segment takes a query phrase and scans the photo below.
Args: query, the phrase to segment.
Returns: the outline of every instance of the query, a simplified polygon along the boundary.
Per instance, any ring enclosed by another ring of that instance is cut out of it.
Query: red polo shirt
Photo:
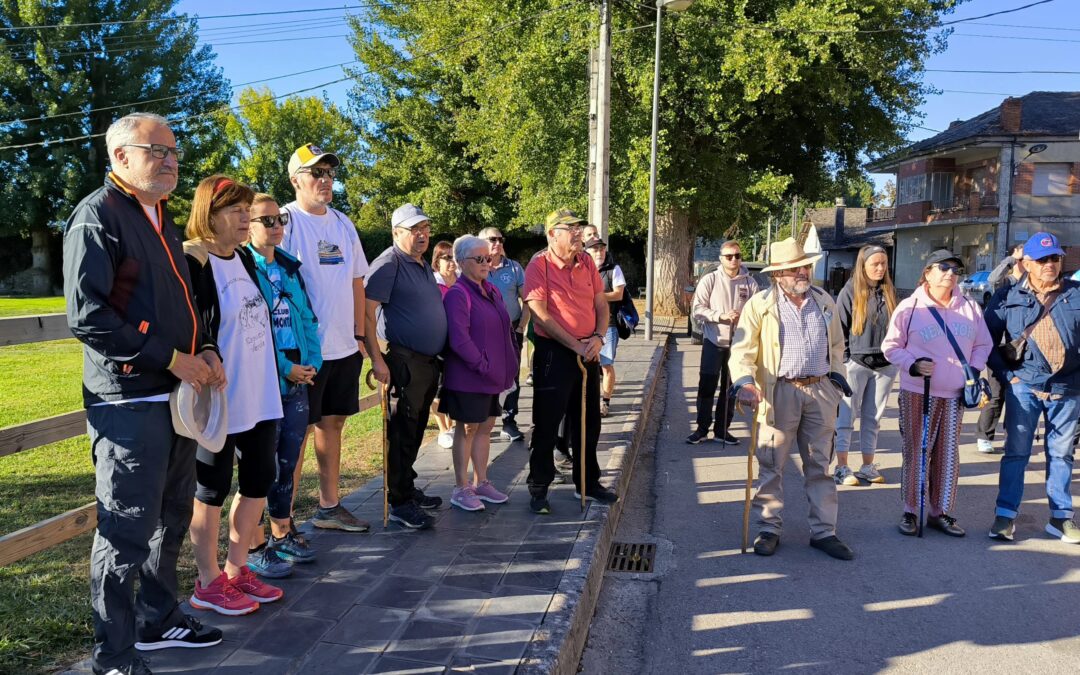
[[[549,314],[572,336],[578,339],[587,337],[596,331],[596,312],[595,295],[603,291],[603,285],[592,257],[584,253],[576,253],[572,265],[566,265],[548,249],[533,258],[526,269],[525,292],[526,301],[546,301]],[[535,332],[542,337],[551,337],[537,323]]]

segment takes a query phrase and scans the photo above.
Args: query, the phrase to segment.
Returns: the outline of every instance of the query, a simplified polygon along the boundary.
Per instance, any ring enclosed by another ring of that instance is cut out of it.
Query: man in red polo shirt
[[[586,222],[566,208],[548,214],[546,221],[548,248],[533,258],[526,269],[525,298],[533,317],[536,335],[533,363],[534,391],[533,432],[528,483],[531,497],[530,508],[534,513],[549,514],[551,509],[546,495],[555,473],[553,455],[559,423],[565,415],[570,423],[574,465],[575,497],[580,498],[583,489],[587,498],[607,505],[617,501],[617,495],[601,485],[596,450],[600,432],[600,386],[599,355],[608,323],[608,306],[602,282],[593,261],[582,249],[582,227]],[[582,376],[576,360],[581,357],[587,371],[585,440],[580,438]],[[579,462],[585,460],[586,480],[582,486]]]

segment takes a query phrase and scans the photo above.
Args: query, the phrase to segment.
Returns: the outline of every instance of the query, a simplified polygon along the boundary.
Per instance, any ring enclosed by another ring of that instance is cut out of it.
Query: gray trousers
[[[142,402],[91,407],[86,410],[96,477],[97,525],[91,556],[90,583],[94,633],[93,666],[104,671],[129,663],[135,655],[134,644],[139,637],[153,635],[178,623],[183,617],[177,602],[176,564],[182,543],[190,523],[195,489],[195,441],[174,434],[168,402]],[[134,588],[136,577],[140,581],[137,595]]]
[[[852,393],[852,397],[845,397],[841,400],[837,421],[837,431],[834,446],[836,452],[849,452],[855,419],[859,419],[860,435],[859,451],[872,456],[876,451],[880,422],[886,407],[887,400],[898,373],[897,366],[889,366],[876,370],[869,368],[858,362],[851,360],[845,364]]]

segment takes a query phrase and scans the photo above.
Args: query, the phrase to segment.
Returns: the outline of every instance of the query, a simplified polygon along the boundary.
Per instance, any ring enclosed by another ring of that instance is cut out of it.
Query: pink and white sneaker
[[[490,481],[486,480],[475,486],[474,490],[476,495],[479,499],[490,503],[501,504],[508,501],[508,496],[496,489]]]
[[[204,587],[197,579],[194,592],[188,601],[192,607],[203,610],[211,610],[223,615],[234,616],[244,615],[255,611],[260,607],[259,602],[247,596],[236,587],[228,578],[223,571],[214,581]]]
[[[258,578],[246,564],[240,568],[240,574],[228,580],[236,589],[243,593],[250,599],[259,603],[268,603],[276,601],[282,598],[284,594],[283,590],[267,583]]]
[[[451,504],[467,511],[477,511],[484,510],[485,506],[478,497],[476,490],[471,485],[460,488],[455,488],[452,493],[451,500]]]

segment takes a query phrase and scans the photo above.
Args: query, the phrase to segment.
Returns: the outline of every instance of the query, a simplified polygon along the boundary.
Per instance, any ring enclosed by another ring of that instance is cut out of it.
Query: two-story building
[[[1080,92],[1032,92],[1022,97],[1005,99],[1000,106],[965,121],[954,121],[947,130],[868,164],[870,172],[895,174],[897,193],[895,208],[870,210],[864,232],[893,232],[896,287],[911,291],[917,284],[926,254],[943,246],[962,256],[969,272],[991,269],[1016,242],[1024,242],[1033,232],[1048,231],[1058,236],[1067,252],[1065,271],[1080,269]]]

